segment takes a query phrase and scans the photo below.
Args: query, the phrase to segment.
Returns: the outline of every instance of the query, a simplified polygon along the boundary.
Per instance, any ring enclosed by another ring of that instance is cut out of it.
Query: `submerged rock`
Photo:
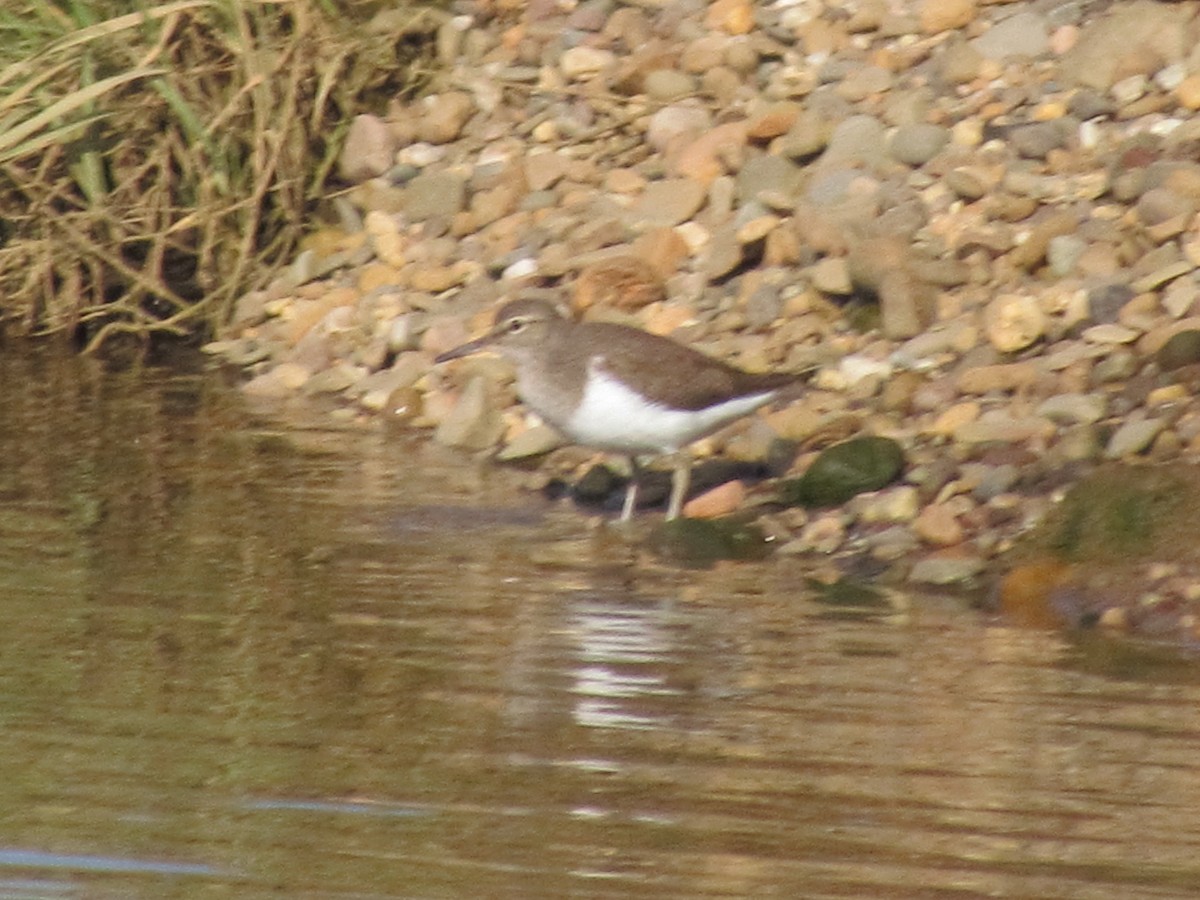
[[[769,555],[772,547],[758,527],[726,519],[714,520],[682,518],[662,523],[652,534],[649,543],[651,550],[662,559],[690,567],[706,567],[722,560],[759,560]]]

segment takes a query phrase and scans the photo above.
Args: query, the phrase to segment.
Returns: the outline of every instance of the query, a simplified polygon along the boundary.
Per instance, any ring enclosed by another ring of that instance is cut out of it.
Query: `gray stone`
[[[843,120],[833,130],[828,145],[817,162],[819,167],[840,167],[859,164],[874,168],[880,165],[884,159],[886,140],[885,126],[876,117],[865,115],[856,115]]]
[[[466,183],[464,178],[456,173],[446,172],[429,172],[416,176],[405,189],[403,201],[405,214],[411,219],[415,221],[438,217],[450,217],[464,209],[466,200]]]
[[[1009,136],[1011,144],[1021,156],[1032,159],[1044,159],[1050,151],[1067,146],[1073,130],[1072,121],[1066,118],[1042,122],[1036,122],[1014,128]]]
[[[755,199],[759,193],[780,193],[788,197],[795,198],[799,196],[805,176],[804,169],[782,156],[767,155],[748,160],[737,174],[736,178],[737,196],[744,203]]]
[[[915,564],[909,574],[909,580],[918,583],[942,585],[957,583],[970,580],[981,573],[985,567],[984,560],[976,556],[957,555],[941,555],[926,557]]]
[[[649,182],[637,203],[631,208],[629,218],[631,225],[641,228],[672,227],[689,220],[698,212],[705,200],[707,191],[700,182],[686,177]]]
[[[1087,298],[1089,316],[1092,321],[1099,323],[1116,321],[1121,309],[1135,296],[1134,291],[1127,285],[1123,283],[1110,283],[1088,291]]]
[[[663,151],[675,139],[681,135],[691,133],[698,134],[712,127],[712,116],[704,107],[681,104],[675,104],[659,110],[651,116],[647,128],[646,136],[648,144],[656,150]]]
[[[1068,393],[1049,397],[1039,405],[1036,411],[1039,416],[1043,416],[1058,424],[1090,424],[1098,421],[1105,415],[1107,404],[1103,396],[1095,394]]]
[[[946,127],[934,124],[921,123],[900,126],[893,135],[888,149],[892,158],[907,165],[914,166],[923,165],[939,153],[950,140],[950,132]]]
[[[1074,235],[1060,235],[1051,238],[1048,243],[1046,258],[1052,272],[1059,277],[1065,277],[1073,271],[1078,261],[1087,248],[1087,242]]]
[[[1000,21],[979,37],[971,41],[970,45],[985,58],[999,60],[1012,56],[1038,57],[1049,50],[1049,30],[1046,19],[1034,12],[1022,11]]]
[[[695,91],[696,87],[694,79],[686,73],[671,69],[656,69],[646,75],[644,81],[644,90],[650,99],[661,102],[669,102],[691,94]]]
[[[1183,5],[1139,0],[1135,2],[1114,4],[1102,15],[1083,27],[1076,43],[1059,61],[1059,76],[1069,84],[1076,84],[1106,92],[1115,82],[1120,62],[1133,58],[1170,60],[1183,58],[1190,48],[1186,23],[1194,11]]]
[[[736,231],[730,224],[714,231],[701,257],[700,268],[706,278],[712,282],[730,274],[742,261],[742,246],[737,238]]]
[[[1144,419],[1124,422],[1108,441],[1104,454],[1107,458],[1116,459],[1140,453],[1147,449],[1165,426],[1165,422],[1159,419]]]

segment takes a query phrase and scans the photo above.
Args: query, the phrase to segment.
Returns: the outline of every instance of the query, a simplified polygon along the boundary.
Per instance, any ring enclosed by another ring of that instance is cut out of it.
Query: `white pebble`
[[[528,277],[537,273],[538,267],[536,260],[527,257],[518,260],[504,269],[501,277],[504,279],[518,279]]]

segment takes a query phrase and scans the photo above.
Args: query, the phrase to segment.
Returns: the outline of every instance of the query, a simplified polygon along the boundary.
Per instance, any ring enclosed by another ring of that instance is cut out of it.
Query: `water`
[[[1200,892],[1200,694],[1189,662],[1118,676],[1077,663],[1079,654],[1057,635],[1009,628],[953,600],[911,596],[892,609],[855,615],[817,602],[800,561],[778,560],[686,572],[655,562],[634,542],[520,491],[514,473],[449,455],[417,435],[299,415],[281,419],[256,415],[215,377],[198,374],[106,374],[93,364],[5,347],[0,377],[0,898],[316,897],[321,898],[1196,897]]]

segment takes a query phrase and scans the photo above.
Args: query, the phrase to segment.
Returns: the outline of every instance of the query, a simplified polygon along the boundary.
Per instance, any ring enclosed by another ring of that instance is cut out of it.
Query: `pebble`
[[[743,505],[747,491],[742,481],[734,480],[717,486],[689,500],[683,507],[683,515],[689,518],[710,519],[728,515]]]
[[[911,166],[921,166],[933,159],[950,141],[950,131],[943,126],[925,123],[914,123],[899,127],[892,137],[889,149],[892,157],[898,161]]]
[[[1059,424],[1096,423],[1105,416],[1107,403],[1103,395],[1072,393],[1052,396],[1043,401],[1037,408],[1037,414]]]
[[[1046,323],[1045,316],[1037,300],[1032,296],[1021,294],[1004,294],[991,301],[986,308],[984,316],[985,333],[994,347],[1001,352],[1010,353],[1025,349],[1042,337]]]
[[[1044,17],[1034,11],[1020,11],[996,23],[981,35],[970,42],[973,49],[987,59],[1000,60],[1014,56],[1035,59],[1050,50],[1050,37],[1048,25]]]
[[[503,433],[504,427],[500,414],[489,401],[487,382],[483,377],[476,376],[470,380],[450,412],[434,431],[434,439],[444,445],[473,451],[484,450],[493,446]]]
[[[909,581],[921,584],[945,585],[956,584],[969,581],[977,576],[985,569],[986,561],[982,558],[972,554],[953,551],[939,551],[923,558],[914,564],[909,574]]]
[[[471,96],[465,92],[453,91],[446,93],[428,96],[421,101],[417,129],[418,138],[431,144],[446,144],[458,138],[465,124],[475,110],[474,102]]]
[[[568,80],[585,80],[613,68],[616,62],[616,55],[610,50],[586,46],[576,46],[563,51],[559,61],[559,69]]]
[[[419,221],[436,217],[450,217],[464,209],[466,200],[466,181],[461,175],[451,172],[435,172],[431,171],[417,176],[409,182],[404,193],[404,212],[411,220]]]
[[[1138,454],[1147,449],[1165,426],[1165,422],[1160,419],[1130,420],[1122,424],[1111,437],[1105,448],[1104,455],[1111,459],[1118,459]]]
[[[383,175],[392,167],[399,142],[391,129],[383,119],[373,115],[363,114],[354,117],[346,135],[338,161],[339,173],[346,182],[356,183]]]

